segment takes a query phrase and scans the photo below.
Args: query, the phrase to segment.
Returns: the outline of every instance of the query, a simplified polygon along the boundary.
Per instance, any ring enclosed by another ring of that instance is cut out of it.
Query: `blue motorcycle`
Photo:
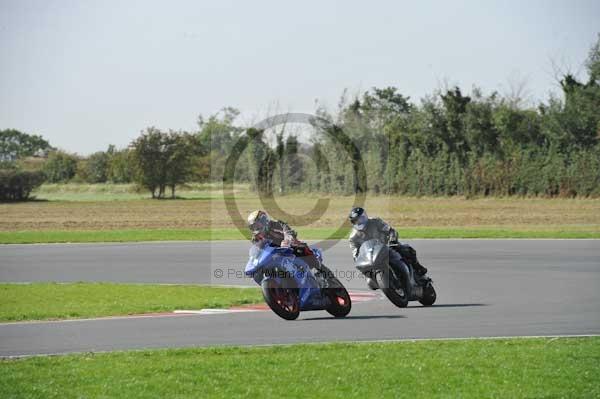
[[[322,270],[315,274],[304,260],[292,248],[272,246],[269,241],[262,241],[255,244],[250,250],[248,263],[245,268],[245,274],[253,279],[261,286],[264,299],[274,313],[286,320],[295,320],[299,315],[300,311],[319,310],[325,310],[335,317],[344,317],[351,311],[351,300],[347,291],[340,281],[322,263],[322,252],[317,248],[309,248],[321,264]]]

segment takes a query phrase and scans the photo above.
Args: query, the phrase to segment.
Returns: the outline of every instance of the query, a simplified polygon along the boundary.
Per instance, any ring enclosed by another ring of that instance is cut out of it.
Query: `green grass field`
[[[120,284],[112,283],[40,283],[24,284],[0,283],[0,321],[44,320],[110,316],[158,312],[168,312],[179,309],[225,308],[237,305],[256,303],[264,301],[258,288],[232,288],[186,285]]]
[[[162,230],[131,230],[67,231],[34,231],[0,232],[0,244],[62,243],[111,242],[173,241],[242,240],[245,236],[235,228],[228,229],[184,229]],[[402,239],[410,239],[427,238],[431,239],[458,238],[479,238],[490,239],[513,238],[533,238],[542,239],[549,238],[572,239],[600,239],[600,231],[580,229],[572,230],[567,229],[529,230],[499,228],[495,229],[487,228],[434,228],[422,227],[420,228],[401,228],[397,229]],[[300,237],[307,240],[336,239],[344,239],[348,237],[349,229],[338,230],[325,228],[298,229]]]
[[[234,347],[118,352],[0,360],[0,397],[64,398],[81,397],[138,398],[190,397],[233,398],[237,397],[334,398],[594,398],[600,397],[600,338],[595,338],[429,341],[386,343],[324,344],[259,347]]]

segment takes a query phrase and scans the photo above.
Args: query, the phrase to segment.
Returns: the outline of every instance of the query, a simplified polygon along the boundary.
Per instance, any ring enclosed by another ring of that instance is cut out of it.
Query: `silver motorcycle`
[[[391,302],[397,306],[402,308],[407,306],[409,301],[418,301],[425,306],[430,306],[434,304],[436,300],[436,292],[433,286],[433,281],[428,277],[423,276],[419,277],[415,275],[414,270],[404,258],[400,264],[400,272],[396,271],[389,264],[389,255],[390,247],[377,239],[371,239],[363,243],[360,248],[359,253],[355,261],[355,267],[364,274],[369,277],[375,282],[377,286],[371,288],[379,288]]]

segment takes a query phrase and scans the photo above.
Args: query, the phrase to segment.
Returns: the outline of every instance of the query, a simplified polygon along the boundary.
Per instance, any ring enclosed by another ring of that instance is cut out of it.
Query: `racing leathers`
[[[372,239],[377,239],[383,243],[390,246],[389,257],[389,262],[396,272],[400,273],[400,264],[403,259],[410,264],[417,275],[421,276],[426,274],[427,269],[420,264],[416,257],[416,252],[411,246],[398,243],[398,234],[391,226],[379,218],[369,218],[365,227],[361,230],[357,229],[355,225],[352,230],[349,239],[349,243],[354,259],[358,256],[360,247],[365,241]]]
[[[268,225],[264,232],[253,235],[252,239],[252,243],[256,243],[263,240],[269,240],[273,246],[284,247],[289,247],[293,249],[295,255],[300,257],[312,268],[322,272],[322,268],[320,263],[306,243],[302,242],[297,239],[297,233],[285,222],[277,220],[269,220]]]
[[[270,240],[273,245],[278,247],[285,246],[291,246],[291,244],[298,242],[297,238],[297,234],[287,223],[276,220],[269,220],[268,225],[264,233],[258,233],[252,236],[252,243],[256,243],[265,239]]]

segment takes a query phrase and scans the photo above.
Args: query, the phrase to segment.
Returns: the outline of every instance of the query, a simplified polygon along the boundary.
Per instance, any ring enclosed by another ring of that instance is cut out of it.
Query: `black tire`
[[[347,316],[351,310],[352,304],[351,299],[346,289],[338,279],[334,277],[330,277],[328,280],[329,288],[325,288],[325,292],[331,302],[326,311],[336,318],[341,318]]]
[[[428,284],[427,286],[423,288],[423,297],[419,301],[422,305],[426,306],[430,306],[434,304],[436,300],[437,297],[436,292],[432,284]]]
[[[394,287],[395,283],[394,278],[389,271],[380,271],[375,274],[375,278],[377,283],[384,294],[393,304],[400,308],[404,308],[408,306],[410,291],[410,282],[405,278],[400,281],[401,287]]]
[[[295,320],[299,315],[299,297],[297,288],[293,288],[292,281],[290,280],[285,281],[284,284],[279,284],[275,279],[266,279],[262,281],[261,286],[265,301],[274,313],[286,320]]]

